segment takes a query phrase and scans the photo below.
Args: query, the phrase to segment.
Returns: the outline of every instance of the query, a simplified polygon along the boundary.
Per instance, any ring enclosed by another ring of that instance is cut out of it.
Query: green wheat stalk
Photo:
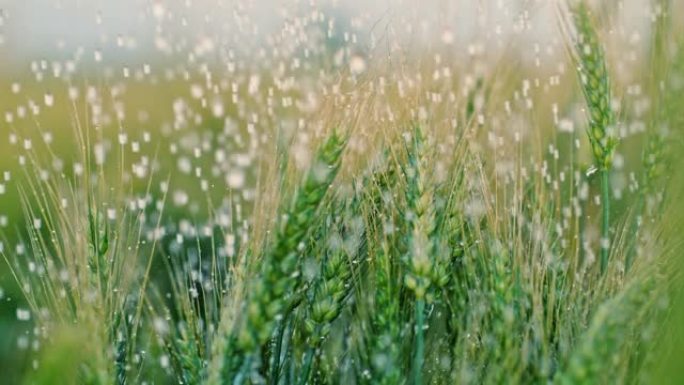
[[[314,353],[330,332],[332,322],[340,316],[351,287],[352,267],[350,263],[352,258],[345,249],[345,244],[330,245],[329,256],[322,263],[322,274],[319,281],[314,290],[308,316],[304,322],[309,342],[299,383],[303,385],[308,381]],[[343,242],[340,234],[339,240]]]
[[[645,308],[654,295],[654,278],[650,277],[633,283],[622,292],[599,307],[588,328],[571,354],[567,365],[564,369],[557,372],[554,378],[554,385],[574,385],[606,383],[610,371],[606,369],[614,365],[622,347],[629,339],[627,338],[633,329],[638,327],[640,315],[645,314]]]
[[[222,379],[224,383],[243,382],[245,376],[245,372],[251,370],[252,361],[258,349],[268,341],[275,329],[275,322],[282,317],[289,305],[298,272],[300,247],[314,224],[317,211],[340,167],[342,153],[345,147],[346,140],[334,131],[316,153],[313,163],[306,175],[303,184],[295,193],[292,203],[286,211],[285,219],[281,222],[275,237],[274,246],[264,257],[260,274],[254,278],[246,305],[246,313],[244,326],[239,332],[236,339],[229,338],[224,354],[224,367],[222,371]]]
[[[407,179],[407,187],[406,192],[409,209],[413,217],[411,221],[411,231],[408,270],[405,276],[405,284],[413,292],[415,299],[415,348],[413,362],[413,385],[422,385],[422,374],[424,362],[425,348],[424,336],[425,332],[425,310],[426,300],[430,299],[428,290],[433,282],[435,264],[435,252],[434,233],[436,228],[433,201],[433,193],[428,168],[428,155],[422,132],[419,126],[415,126],[408,157],[408,164],[405,172]]]
[[[577,31],[574,49],[582,91],[589,111],[589,126],[587,132],[594,157],[598,165],[601,181],[601,197],[602,211],[600,253],[600,263],[601,273],[604,274],[607,268],[610,246],[610,173],[613,159],[618,141],[615,126],[615,117],[611,107],[611,98],[610,81],[603,48],[601,45],[587,6],[584,2],[580,2],[573,10],[574,25]]]

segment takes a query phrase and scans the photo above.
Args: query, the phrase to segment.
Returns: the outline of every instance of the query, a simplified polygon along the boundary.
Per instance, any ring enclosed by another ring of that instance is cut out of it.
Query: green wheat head
[[[575,51],[582,90],[585,97],[589,113],[589,127],[587,132],[595,160],[601,169],[610,169],[612,164],[614,154],[618,141],[615,124],[616,124],[614,113],[611,107],[611,99],[610,80],[605,59],[605,54],[600,42],[587,6],[584,2],[580,2],[573,10],[574,21],[577,32],[577,37],[575,41]]]
[[[406,286],[413,291],[417,299],[424,299],[433,281],[435,262],[435,254],[434,233],[436,229],[432,187],[430,182],[427,146],[420,127],[415,127],[408,155],[408,163],[405,171],[407,182],[406,196],[409,210],[413,217],[409,222],[412,226],[408,266],[408,270],[405,280]]]

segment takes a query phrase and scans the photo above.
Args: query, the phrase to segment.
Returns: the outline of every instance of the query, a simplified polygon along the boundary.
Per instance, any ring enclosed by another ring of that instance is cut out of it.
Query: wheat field
[[[303,1],[124,1],[119,7],[110,3],[42,0],[33,5],[0,2],[0,191],[0,384],[251,384],[288,385],[323,384],[684,384],[683,208],[684,86],[684,6],[669,0],[586,1],[579,0],[375,2]]]

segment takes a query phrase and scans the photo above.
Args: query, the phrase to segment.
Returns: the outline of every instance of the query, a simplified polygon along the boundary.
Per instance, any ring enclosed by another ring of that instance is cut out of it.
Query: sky
[[[388,32],[411,48],[448,43],[462,50],[477,49],[477,42],[488,41],[489,47],[504,49],[513,38],[524,39],[542,46],[558,36],[555,0],[299,0],[38,0],[0,0],[0,53],[3,57],[0,67],[23,66],[34,60],[82,57],[94,62],[103,57],[109,61],[171,57],[175,56],[185,60],[188,54],[204,55],[221,47],[244,51],[248,54],[263,45],[263,40],[297,24],[296,18],[319,11],[326,15],[326,21],[335,20],[337,31],[350,31],[361,44],[372,45],[381,41]],[[643,19],[646,1],[630,0],[618,4],[622,24],[639,31],[638,25]]]

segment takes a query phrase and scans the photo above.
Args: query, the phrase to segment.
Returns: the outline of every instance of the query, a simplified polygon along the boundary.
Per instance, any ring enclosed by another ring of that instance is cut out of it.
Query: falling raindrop
[[[357,75],[362,73],[366,71],[366,66],[367,66],[366,62],[364,58],[358,55],[355,55],[350,58],[349,66],[351,73]]]

